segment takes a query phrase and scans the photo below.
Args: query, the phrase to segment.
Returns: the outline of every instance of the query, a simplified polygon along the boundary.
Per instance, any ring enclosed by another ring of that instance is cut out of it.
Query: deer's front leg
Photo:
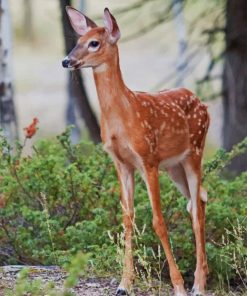
[[[179,270],[175,262],[171,249],[168,236],[168,232],[166,227],[161,208],[160,193],[158,175],[158,168],[154,166],[146,166],[144,170],[143,175],[148,191],[149,196],[152,208],[153,218],[153,227],[155,231],[161,242],[165,252],[169,267],[171,280],[175,291],[175,296],[187,296],[186,292],[184,288],[184,284],[183,279]]]
[[[117,290],[117,295],[129,295],[131,291],[134,278],[134,270],[132,250],[132,237],[134,218],[134,203],[133,199],[134,191],[134,169],[128,165],[117,162],[116,166],[121,189],[121,205],[123,214],[123,218],[125,241],[125,250],[123,271],[122,278],[121,282]]]

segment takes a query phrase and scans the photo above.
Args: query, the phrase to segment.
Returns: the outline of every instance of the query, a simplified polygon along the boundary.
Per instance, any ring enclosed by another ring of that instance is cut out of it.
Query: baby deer
[[[196,256],[197,260],[193,290],[193,295],[204,295],[205,284],[208,271],[205,249],[205,204],[207,200],[207,194],[201,185],[201,164],[205,141],[209,123],[209,117],[206,106],[190,91],[184,88],[174,89],[151,93],[132,91],[124,84],[119,65],[119,58],[117,42],[120,37],[120,31],[116,21],[107,8],[104,11],[104,21],[105,27],[99,27],[90,19],[72,7],[65,7],[72,26],[80,37],[75,47],[62,62],[64,67],[75,69],[87,67],[92,67],[101,110],[101,135],[105,150],[109,153],[116,167],[121,188],[121,201],[125,234],[125,253],[122,279],[117,291],[117,295],[130,295],[134,278],[134,270],[132,252],[132,237],[134,218],[134,173],[136,169],[140,172],[146,184],[153,214],[153,227],[163,246],[169,266],[171,280],[175,291],[176,296],[186,296],[183,279],[174,259],[169,242],[168,233],[162,213],[158,175],[159,168],[166,169],[171,178],[182,193],[188,200],[188,210],[191,215],[196,244]]]

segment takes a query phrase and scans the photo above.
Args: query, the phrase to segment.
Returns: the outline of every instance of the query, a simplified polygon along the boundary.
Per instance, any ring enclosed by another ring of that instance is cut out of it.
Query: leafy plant
[[[119,273],[121,263],[116,264],[116,258],[121,255],[121,245],[119,241],[123,230],[121,224],[122,220],[119,199],[119,188],[114,167],[111,161],[103,151],[101,146],[83,142],[73,146],[70,141],[70,127],[54,140],[41,140],[33,146],[32,156],[22,156],[23,144],[18,142],[14,151],[3,136],[0,137],[0,203],[0,241],[1,249],[6,251],[0,253],[0,264],[24,263],[29,264],[64,264],[79,251],[90,254],[90,271],[101,273]],[[219,173],[232,158],[246,150],[247,140],[245,139],[230,152],[218,151],[215,157],[205,164],[204,185],[208,189],[209,201],[207,208],[207,246],[210,274],[210,283],[216,285],[243,285],[235,265],[224,260],[224,253],[235,246],[245,255],[246,220],[247,172],[230,180]],[[165,172],[160,177],[163,214],[169,230],[171,243],[176,260],[188,283],[193,281],[192,275],[195,268],[194,247],[194,239],[189,216],[185,210],[187,202],[185,198],[178,193]],[[142,272],[144,277],[168,278],[168,269],[164,254],[152,229],[152,213],[145,186],[139,175],[136,173],[135,204],[135,225],[136,233],[134,239],[136,270]],[[234,236],[228,234],[227,246],[223,244],[222,237],[226,238],[228,232],[238,228],[239,222],[242,226],[242,247],[237,247],[240,241],[234,240]],[[236,255],[240,267],[245,262]],[[242,266],[239,270],[242,278],[244,269]]]
[[[53,282],[49,281],[45,284],[42,284],[42,281],[38,279],[34,280],[28,279],[31,272],[28,268],[23,268],[18,274],[17,280],[15,285],[13,289],[5,289],[5,296],[13,296],[11,295],[20,296],[28,295],[37,296],[72,296],[75,294],[71,290],[77,283],[80,275],[82,275],[88,259],[88,255],[83,254],[79,252],[72,258],[70,263],[66,267],[68,274],[67,278],[65,280],[61,289],[56,288]]]

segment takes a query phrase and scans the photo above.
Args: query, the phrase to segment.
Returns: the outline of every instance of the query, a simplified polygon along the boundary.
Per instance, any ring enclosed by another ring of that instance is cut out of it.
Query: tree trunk
[[[17,137],[17,124],[13,98],[13,91],[11,69],[11,51],[12,47],[11,40],[11,31],[9,9],[8,4],[8,0],[0,0],[0,126],[3,130],[7,138],[8,138],[12,144]]]
[[[23,5],[24,12],[23,15],[23,26],[24,38],[29,42],[33,42],[34,38],[33,25],[33,19],[32,4],[32,0],[24,0]]]
[[[84,120],[89,132],[90,137],[94,143],[99,143],[101,140],[100,135],[100,131],[98,123],[96,118],[89,103],[89,100],[85,88],[80,70],[74,70],[72,77],[70,72],[69,75],[68,82],[69,106],[67,114],[67,118],[70,123],[76,124],[75,119],[74,110],[73,106],[77,106],[79,110],[81,115]],[[65,10],[65,6],[71,5],[71,0],[60,0],[60,5],[61,9],[63,30],[65,42],[65,46],[66,56],[72,50],[76,43],[78,37],[75,34],[71,28],[71,26]],[[79,134],[74,134],[75,141]]]
[[[223,86],[224,98],[223,102],[224,112],[224,119],[223,136],[224,146],[227,150],[231,149],[233,145],[244,139],[247,135],[247,0],[228,0],[226,7],[226,50],[223,77]],[[239,173],[247,169],[247,155],[245,154],[236,158],[235,158],[229,167],[234,172]]]
[[[178,43],[178,53],[176,69],[176,87],[179,87],[184,86],[184,80],[186,77],[186,70],[187,66],[186,55],[187,46],[186,35],[186,30],[184,17],[183,12],[183,0],[173,0],[173,10],[174,18],[173,16]]]

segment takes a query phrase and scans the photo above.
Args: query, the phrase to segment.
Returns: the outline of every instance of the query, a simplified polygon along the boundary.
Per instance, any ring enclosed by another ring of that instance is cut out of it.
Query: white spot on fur
[[[150,140],[148,136],[144,136],[144,138],[148,144],[150,144]]]
[[[149,126],[148,122],[145,120],[144,119],[144,124],[147,128]]]
[[[196,153],[199,157],[200,153],[200,150],[197,146],[196,148]]]
[[[168,114],[163,110],[161,110],[161,113],[167,117],[168,117]]]
[[[161,124],[163,125],[160,126],[160,131],[163,131],[166,127],[166,123],[165,122]]]

